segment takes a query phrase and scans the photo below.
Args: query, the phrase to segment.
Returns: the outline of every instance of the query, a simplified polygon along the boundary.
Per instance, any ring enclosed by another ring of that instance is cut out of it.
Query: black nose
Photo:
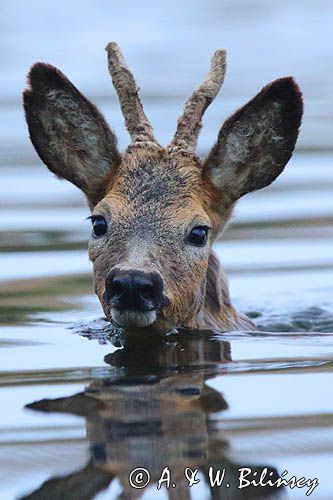
[[[132,270],[118,270],[114,269],[107,277],[105,285],[105,298],[108,303],[119,309],[128,309],[146,311],[160,308],[165,305],[165,300],[163,296],[163,282],[160,276],[156,273],[146,273],[142,271]]]

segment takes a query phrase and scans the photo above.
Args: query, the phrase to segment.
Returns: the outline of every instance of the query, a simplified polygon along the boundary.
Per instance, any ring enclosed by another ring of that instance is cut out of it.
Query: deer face
[[[280,174],[291,155],[296,141],[302,113],[302,102],[299,90],[291,77],[277,80],[266,87],[253,99],[226,121],[220,131],[217,142],[204,163],[194,154],[202,114],[222,85],[225,69],[225,52],[220,50],[215,53],[208,79],[193,94],[187,102],[171,145],[164,149],[156,142],[137,93],[135,82],[115,44],[107,46],[111,73],[132,142],[122,157],[118,152],[114,135],[97,109],[56,68],[40,63],[33,66],[29,76],[30,88],[24,92],[24,103],[31,139],[39,155],[51,171],[75,184],[85,193],[92,211],[92,234],[89,244],[89,254],[94,270],[95,289],[107,318],[126,329],[149,329],[155,332],[164,332],[177,325],[195,327],[212,290],[217,298],[222,294],[220,283],[208,283],[211,260],[211,244],[226,225],[236,200],[248,192],[268,185]],[[223,298],[216,300],[216,315],[220,314]]]
[[[112,175],[106,196],[94,208],[92,217],[93,231],[89,246],[90,257],[94,264],[96,290],[104,309],[105,315],[124,327],[146,327],[150,325],[159,330],[186,323],[199,312],[204,300],[206,276],[211,242],[216,231],[214,218],[211,213],[212,202],[209,190],[205,191],[201,163],[192,155],[174,152],[155,146],[132,146],[125,155],[116,172]]]

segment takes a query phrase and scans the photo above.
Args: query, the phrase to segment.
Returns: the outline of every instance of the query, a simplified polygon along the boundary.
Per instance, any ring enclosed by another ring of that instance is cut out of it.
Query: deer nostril
[[[131,285],[130,281],[132,281],[126,276],[115,276],[111,281],[108,286],[109,290],[109,294],[111,298],[120,298],[126,291]]]
[[[120,296],[123,292],[123,286],[119,283],[116,282],[111,285],[111,292],[113,296]]]
[[[154,296],[154,288],[153,284],[146,284],[144,285],[139,285],[138,288],[138,292],[140,296],[144,299],[149,300],[153,300]]]

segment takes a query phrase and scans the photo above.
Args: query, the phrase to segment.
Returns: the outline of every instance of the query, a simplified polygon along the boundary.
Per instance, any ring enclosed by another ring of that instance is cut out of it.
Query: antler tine
[[[218,49],[214,54],[211,63],[211,67],[207,78],[193,93],[190,98],[186,101],[183,114],[179,119],[177,125],[177,129],[170,147],[179,147],[193,152],[196,146],[200,130],[202,125],[201,120],[204,113],[207,108],[217,95],[223,83],[226,70],[226,51],[223,49]]]
[[[134,77],[127,67],[123,56],[118,46],[115,42],[111,42],[106,47],[108,58],[108,66],[111,77],[119,99],[122,112],[125,119],[125,124],[133,142],[138,141],[145,141],[156,142],[154,137],[152,128],[144,112]]]

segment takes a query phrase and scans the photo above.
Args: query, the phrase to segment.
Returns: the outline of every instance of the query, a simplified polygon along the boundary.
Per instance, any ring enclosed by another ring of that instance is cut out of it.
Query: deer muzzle
[[[113,321],[117,324],[125,328],[136,327],[140,328],[149,326],[156,320],[158,311],[167,306],[169,302],[163,292],[164,288],[162,279],[158,273],[154,272],[150,273],[138,270],[127,270],[113,269],[106,279],[104,299],[110,307],[110,313]]]

